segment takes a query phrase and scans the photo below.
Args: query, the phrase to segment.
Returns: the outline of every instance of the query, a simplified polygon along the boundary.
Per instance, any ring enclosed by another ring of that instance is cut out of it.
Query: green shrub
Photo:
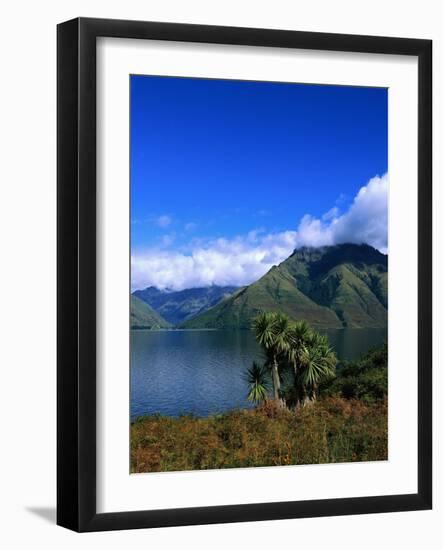
[[[321,385],[320,390],[321,395],[336,395],[348,399],[357,399],[362,401],[367,404],[375,403],[387,399],[388,385],[388,366],[387,362],[388,356],[386,343],[381,348],[372,350],[361,358],[355,361],[345,363],[338,368],[336,378]]]

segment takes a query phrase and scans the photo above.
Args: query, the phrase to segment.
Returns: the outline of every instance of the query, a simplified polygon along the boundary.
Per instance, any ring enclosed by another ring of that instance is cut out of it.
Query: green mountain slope
[[[131,295],[131,304],[130,321],[132,329],[154,329],[169,328],[171,325],[166,321],[147,304],[135,296]]]
[[[206,311],[183,323],[183,328],[249,328],[253,317],[260,311],[280,310],[295,319],[305,319],[315,328],[370,327],[383,327],[387,325],[387,256],[367,245],[344,244],[330,247],[312,248],[302,248],[294,251],[292,255],[278,266],[274,267],[258,281],[245,288]]]
[[[176,325],[208,309],[232,294],[239,289],[233,286],[221,286],[213,285],[209,287],[192,288],[179,291],[161,290],[154,287],[148,287],[143,290],[136,290],[133,295],[148,304],[165,319],[171,324]]]

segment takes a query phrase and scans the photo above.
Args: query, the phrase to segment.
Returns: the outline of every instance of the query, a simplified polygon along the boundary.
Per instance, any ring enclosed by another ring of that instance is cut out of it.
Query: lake
[[[192,413],[197,416],[205,416],[237,408],[248,408],[252,406],[246,399],[248,389],[243,377],[253,360],[262,361],[262,355],[251,331],[181,330],[160,331],[134,330],[131,334],[131,417],[157,413],[170,416]],[[339,358],[343,360],[355,359],[373,347],[380,345],[386,340],[386,329],[342,329],[322,331],[327,335]]]

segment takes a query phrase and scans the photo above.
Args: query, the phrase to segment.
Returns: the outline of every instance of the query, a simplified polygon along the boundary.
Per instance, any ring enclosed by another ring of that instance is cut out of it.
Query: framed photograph
[[[81,18],[58,25],[58,524],[76,532],[430,509],[432,505],[432,296],[431,173],[432,43],[428,40]]]

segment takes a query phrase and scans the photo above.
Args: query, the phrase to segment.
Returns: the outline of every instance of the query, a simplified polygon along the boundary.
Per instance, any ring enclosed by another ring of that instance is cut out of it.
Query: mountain
[[[250,328],[252,319],[261,311],[282,311],[294,319],[304,319],[317,328],[341,328],[345,327],[364,328],[386,327],[387,323],[387,256],[368,245],[344,244],[333,246],[315,248],[307,247],[296,249],[290,257],[277,266],[273,266],[261,279],[237,292],[232,296],[182,324],[182,328]]]
[[[160,290],[152,286],[142,290],[137,290],[132,294],[150,306],[171,324],[177,325],[210,308],[222,300],[232,295],[239,288],[232,286],[221,286],[214,285],[207,287],[186,289],[180,291]]]
[[[131,329],[152,329],[169,328],[171,325],[156,312],[147,304],[135,296],[131,295],[131,311],[130,315],[131,321]]]

